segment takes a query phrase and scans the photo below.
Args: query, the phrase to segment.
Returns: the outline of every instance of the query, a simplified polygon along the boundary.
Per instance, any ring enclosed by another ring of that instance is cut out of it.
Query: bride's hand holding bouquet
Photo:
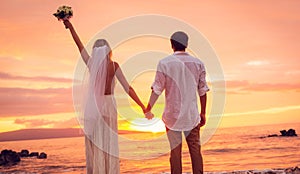
[[[64,5],[62,6],[60,6],[57,10],[57,12],[53,14],[59,21],[62,20],[63,20],[64,24],[66,28],[67,29],[71,27],[72,27],[72,25],[69,20],[73,15],[73,11],[71,7]]]
[[[73,27],[72,23],[67,19],[63,21],[64,24],[66,29],[69,29]]]

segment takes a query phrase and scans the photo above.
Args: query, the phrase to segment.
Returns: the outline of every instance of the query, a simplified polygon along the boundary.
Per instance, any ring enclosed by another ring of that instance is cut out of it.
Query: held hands
[[[149,120],[151,120],[154,116],[154,115],[151,111],[150,109],[146,108],[142,108],[144,113],[146,119],[147,118]]]
[[[144,112],[145,117],[149,120],[151,120],[154,116],[154,114],[150,111],[145,113]]]

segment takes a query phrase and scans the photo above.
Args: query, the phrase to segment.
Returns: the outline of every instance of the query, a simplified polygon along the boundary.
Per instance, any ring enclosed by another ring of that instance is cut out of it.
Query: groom
[[[182,149],[182,132],[184,133],[188,146],[192,163],[193,174],[203,174],[203,161],[201,153],[200,138],[199,132],[201,127],[205,125],[206,119],[205,115],[206,109],[206,100],[207,98],[206,93],[209,89],[205,79],[206,73],[204,65],[199,59],[191,56],[185,51],[188,44],[188,37],[186,33],[179,31],[173,34],[170,39],[174,53],[171,55],[159,61],[156,74],[155,80],[152,86],[152,92],[149,100],[147,109],[143,112],[150,113],[151,109],[157,100],[160,94],[165,90],[165,99],[166,103],[162,119],[165,124],[168,138],[171,150],[170,160],[171,172],[173,174],[182,174],[182,168],[181,151]],[[200,98],[201,110],[200,115],[199,113],[197,103],[197,91]]]

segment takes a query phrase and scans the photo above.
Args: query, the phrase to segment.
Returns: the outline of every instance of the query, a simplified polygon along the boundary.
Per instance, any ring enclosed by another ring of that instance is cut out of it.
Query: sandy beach
[[[300,172],[299,166],[298,168],[297,166],[295,167],[280,169],[272,169],[256,170],[244,170],[238,171],[240,170],[235,171],[231,171],[217,172],[204,172],[207,174],[299,174]]]
[[[300,169],[297,165],[296,167],[285,168],[279,169],[273,169],[255,170],[240,170],[232,171],[214,172],[203,172],[206,174],[300,174]],[[160,174],[172,174],[169,172],[164,172]],[[183,173],[186,174],[193,174],[191,173]]]

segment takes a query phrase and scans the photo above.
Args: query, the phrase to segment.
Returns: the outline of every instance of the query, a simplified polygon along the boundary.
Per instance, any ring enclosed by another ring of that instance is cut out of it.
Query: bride
[[[118,137],[117,118],[117,113],[114,95],[114,89],[116,82],[115,76],[129,96],[140,106],[143,111],[145,111],[145,107],[142,103],[132,87],[129,84],[125,78],[117,62],[112,61],[112,51],[108,43],[105,39],[99,39],[95,41],[91,57],[87,52],[82,43],[73,26],[69,20],[64,20],[65,27],[70,30],[70,32],[79,50],[83,60],[87,66],[89,74],[88,90],[86,98],[81,110],[83,110],[81,114],[84,121],[85,142],[86,158],[86,166],[88,174],[120,174]]]

